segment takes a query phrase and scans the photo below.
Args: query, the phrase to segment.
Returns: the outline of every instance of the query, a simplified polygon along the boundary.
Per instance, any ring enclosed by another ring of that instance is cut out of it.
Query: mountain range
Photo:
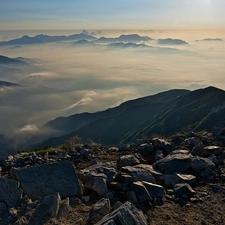
[[[62,144],[72,137],[77,136],[99,142],[103,144],[110,144],[127,143],[138,138],[148,137],[154,134],[166,136],[179,132],[190,130],[197,131],[202,131],[210,129],[215,125],[224,121],[225,119],[225,91],[214,87],[209,87],[192,91],[180,89],[169,90],[158,94],[137,99],[128,101],[114,108],[107,109],[107,110],[94,113],[85,113],[72,115],[68,117],[60,117],[46,123],[42,128],[60,131],[63,136],[57,137],[53,137],[36,146],[43,146],[50,145],[54,146]]]

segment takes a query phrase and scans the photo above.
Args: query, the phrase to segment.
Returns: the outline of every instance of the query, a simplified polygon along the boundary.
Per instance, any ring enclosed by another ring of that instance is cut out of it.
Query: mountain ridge
[[[196,131],[209,129],[217,123],[222,122],[225,118],[222,113],[225,107],[225,91],[214,87],[209,87],[192,91],[182,89],[172,90],[141,98],[132,100],[125,102],[118,106],[107,110],[94,113],[76,114],[69,117],[61,117],[48,122],[43,126],[53,129],[64,131],[64,135],[46,140],[40,144],[41,146],[51,144],[49,145],[55,144],[59,145],[66,142],[71,137],[77,136],[95,141],[99,141],[104,144],[127,143],[137,138],[141,138],[145,136],[150,136],[154,134],[165,135],[169,135],[173,133],[180,132],[188,128]],[[220,115],[219,117],[215,117],[215,115]]]

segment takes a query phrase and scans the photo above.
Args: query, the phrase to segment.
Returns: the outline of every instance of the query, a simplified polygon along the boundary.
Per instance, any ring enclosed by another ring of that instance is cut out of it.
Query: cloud
[[[0,66],[1,79],[7,81],[15,83],[19,83],[23,86],[16,88],[6,88],[0,89],[0,125],[0,133],[11,135],[15,133],[30,133],[34,132],[46,122],[60,116],[68,116],[76,113],[89,112],[95,112],[119,105],[125,101],[139,97],[153,94],[173,88],[185,88],[192,89],[208,86],[215,86],[225,89],[225,84],[220,81],[223,80],[225,68],[224,60],[225,54],[225,42],[215,43],[210,51],[207,43],[191,41],[198,39],[194,37],[186,40],[183,35],[181,38],[175,31],[174,39],[178,38],[186,41],[191,44],[187,46],[176,46],[177,49],[159,47],[155,41],[151,42],[152,47],[144,48],[109,48],[104,45],[82,46],[75,46],[70,43],[53,43],[42,45],[30,45],[24,46],[22,52],[21,49],[1,48],[1,54],[12,57],[36,58],[42,61],[40,64],[24,68],[17,69],[9,67]],[[165,33],[153,32],[154,38],[162,38],[173,37],[172,33],[164,32]],[[111,33],[107,31],[110,38]],[[112,31],[115,33],[119,31]]]

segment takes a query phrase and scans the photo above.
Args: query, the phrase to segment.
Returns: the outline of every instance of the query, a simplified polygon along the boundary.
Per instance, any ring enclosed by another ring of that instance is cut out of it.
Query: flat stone
[[[152,199],[152,198],[144,184],[142,182],[138,181],[139,182],[134,182],[131,187],[131,190],[134,191],[139,202],[151,201]]]
[[[171,152],[173,153],[169,154],[164,158],[155,162],[153,165],[153,168],[156,169],[161,172],[166,174],[170,174],[176,172],[180,173],[184,173],[190,169],[193,155],[186,153],[176,152]]]
[[[174,187],[174,193],[176,197],[188,196],[189,198],[193,196],[195,193],[195,192],[191,187],[189,184],[184,183],[182,184],[176,184]]]
[[[190,174],[186,174],[176,173],[174,174],[177,179],[178,179],[180,183],[186,183],[190,185],[193,185],[196,181],[196,177]]]
[[[33,200],[40,200],[47,196],[53,195],[58,192],[62,198],[73,196],[78,196],[82,194],[82,192],[75,170],[70,162],[59,162],[61,163],[44,164],[46,165],[37,166],[16,170],[16,174],[20,182],[22,188],[24,192],[27,196]]]
[[[127,166],[121,168],[121,172],[123,172],[129,174],[131,177],[132,175],[133,181],[147,181],[152,183],[156,183],[156,181],[154,177],[147,169],[135,167]]]

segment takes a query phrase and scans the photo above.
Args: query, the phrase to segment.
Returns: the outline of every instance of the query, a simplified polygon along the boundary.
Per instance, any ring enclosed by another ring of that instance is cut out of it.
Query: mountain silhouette
[[[89,40],[95,40],[96,38],[90,35],[89,35],[81,33],[80,34],[76,34],[68,36],[52,36],[41,34],[37,35],[33,37],[26,35],[20,38],[7,41],[0,42],[0,45],[18,45],[35,44],[39,44],[46,43],[63,41],[82,40],[82,39]]]
[[[29,65],[27,62],[23,61],[20,59],[17,58],[13,59],[15,58],[11,58],[1,55],[0,56],[0,64],[5,65],[11,65],[9,64],[14,65]]]
[[[158,44],[163,45],[188,45],[188,44],[187,42],[180,39],[174,39],[169,38],[165,39],[158,39],[157,42]]]
[[[219,42],[223,42],[223,39],[219,38],[207,38],[200,40],[196,40],[196,42],[207,42],[210,41],[208,42],[212,41],[215,42],[213,41]]]
[[[123,42],[127,42],[134,43],[143,42],[141,41],[146,42],[152,40],[153,40],[153,39],[147,36],[140,36],[137,34],[132,34],[124,35],[124,34],[120,36],[115,38],[111,38],[101,37],[93,42],[98,43],[108,43]]]
[[[20,85],[13,83],[5,81],[0,81],[0,88],[3,87],[9,87],[20,86]]]
[[[51,129],[59,130],[66,135],[63,136],[49,139],[40,144],[40,146],[51,145],[59,145],[65,143],[70,137],[78,136],[96,141],[99,141],[104,144],[126,143],[138,138],[155,134],[164,135],[169,135],[174,133],[183,131],[188,128],[195,131],[205,130],[210,129],[214,125],[225,120],[225,91],[212,87],[207,87],[209,88],[199,89],[194,91],[184,90],[172,90],[126,102],[117,107],[94,113],[90,113],[76,114],[69,117],[61,117],[46,123],[44,127],[47,127]]]

